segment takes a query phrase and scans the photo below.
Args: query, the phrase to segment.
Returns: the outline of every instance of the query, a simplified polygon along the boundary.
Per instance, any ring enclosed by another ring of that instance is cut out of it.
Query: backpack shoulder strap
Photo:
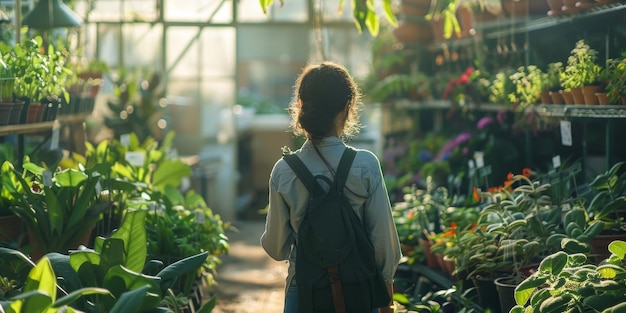
[[[334,184],[338,191],[341,192],[343,191],[348,175],[350,169],[357,152],[356,150],[348,146],[344,151],[338,166]]]
[[[283,158],[293,170],[297,176],[303,183],[312,196],[314,190],[313,186],[317,183],[314,177],[305,165],[296,154],[284,154]]]

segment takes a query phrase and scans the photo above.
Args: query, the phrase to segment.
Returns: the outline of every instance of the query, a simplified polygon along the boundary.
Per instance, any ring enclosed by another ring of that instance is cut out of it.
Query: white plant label
[[[204,224],[205,222],[205,216],[203,211],[199,210],[196,210],[198,211],[195,211],[195,223],[198,224]]]
[[[558,169],[561,165],[560,155],[557,155],[552,158],[553,167],[554,169]]]
[[[56,150],[59,148],[60,130],[60,126],[58,125],[56,125],[53,127],[52,134],[50,141],[50,150]]]
[[[120,136],[120,142],[123,147],[129,147],[130,143],[130,134],[124,134]]]
[[[474,154],[474,158],[476,161],[476,168],[480,168],[484,167],[484,153],[480,151],[476,151]]]
[[[560,129],[561,133],[562,145],[567,146],[572,146],[572,141],[571,122],[569,121],[560,121]]]
[[[51,172],[48,170],[44,170],[42,173],[42,181],[45,187],[50,187],[52,186],[52,172]]]
[[[140,151],[141,152],[126,152],[125,159],[128,163],[134,166],[142,166],[144,165],[145,157],[145,153]]]

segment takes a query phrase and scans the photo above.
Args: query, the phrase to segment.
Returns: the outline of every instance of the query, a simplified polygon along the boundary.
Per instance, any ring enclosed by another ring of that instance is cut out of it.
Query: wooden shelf
[[[0,126],[0,136],[12,135],[31,134],[35,134],[44,132],[51,131],[56,124],[70,124],[81,123],[92,114],[86,113],[80,113],[82,114],[77,114],[58,116],[56,120],[52,121],[45,122],[31,123],[11,125],[6,125]]]
[[[30,123],[24,124],[10,125],[0,126],[0,136],[12,135],[17,134],[27,134],[40,133],[46,131],[52,130],[52,129],[56,121],[49,121],[51,122]]]

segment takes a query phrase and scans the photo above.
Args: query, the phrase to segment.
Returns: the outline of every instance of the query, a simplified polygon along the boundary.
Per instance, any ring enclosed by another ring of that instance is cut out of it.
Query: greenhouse
[[[314,203],[313,188],[286,159],[289,154],[299,155],[316,179],[328,182],[327,193],[341,179],[339,147],[350,146],[358,152],[347,175],[345,196],[374,251],[376,265],[389,291],[389,306],[369,305],[376,312],[621,312],[626,306],[626,148],[618,137],[626,131],[626,3],[621,0],[261,0],[0,0],[0,312],[295,312],[306,300],[303,274],[296,274],[295,251],[312,213],[299,211]],[[332,270],[324,284],[336,312],[351,312],[350,286],[341,275],[344,294],[337,296]],[[331,233],[332,223],[323,224],[321,233]],[[314,308],[324,302],[315,296]]]

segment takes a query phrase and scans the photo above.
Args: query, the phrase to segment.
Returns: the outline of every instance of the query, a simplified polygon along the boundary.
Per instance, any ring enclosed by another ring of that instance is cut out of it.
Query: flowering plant
[[[607,80],[607,84],[605,88],[611,104],[619,104],[622,96],[626,95],[626,57],[622,59],[617,59],[609,60],[607,69],[608,75]]]
[[[442,95],[443,99],[451,99],[451,100],[459,103],[463,103],[465,99],[466,90],[467,86],[471,83],[472,79],[472,75],[476,70],[472,67],[468,67],[461,75],[456,78],[449,81]]]

